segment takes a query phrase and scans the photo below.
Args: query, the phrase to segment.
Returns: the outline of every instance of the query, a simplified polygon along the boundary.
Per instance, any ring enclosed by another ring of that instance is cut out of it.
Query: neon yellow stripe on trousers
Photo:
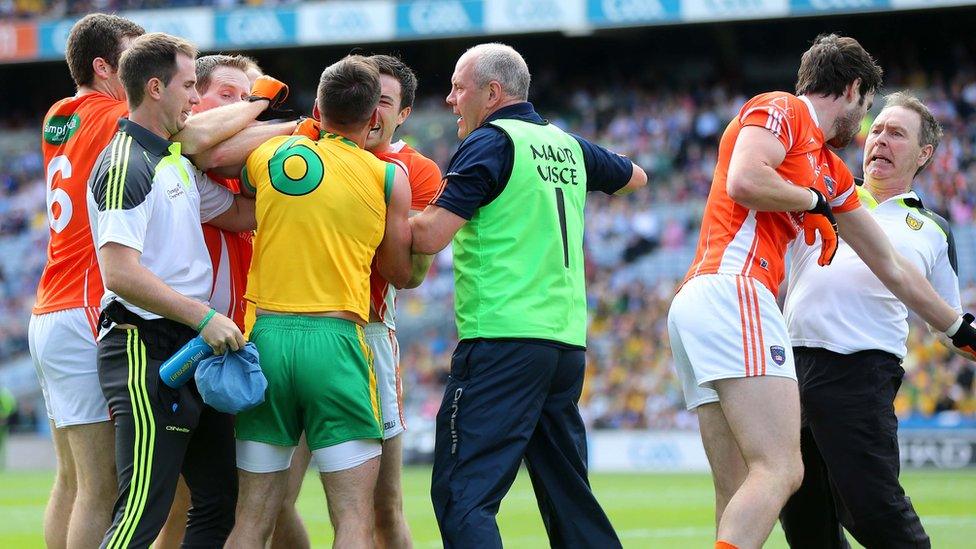
[[[137,513],[133,522],[138,525],[146,508],[148,500],[152,475],[152,470],[155,440],[155,423],[152,412],[147,384],[147,371],[146,348],[139,338],[137,330],[132,330],[136,332],[137,360],[139,368],[139,378],[140,382],[137,388],[141,393],[145,413],[144,418],[148,432],[147,452],[144,457],[144,481],[141,493],[136,501]],[[133,535],[130,533],[127,545]]]
[[[144,510],[151,472],[152,441],[154,437],[154,428],[146,389],[145,366],[145,350],[139,338],[138,329],[127,330],[126,352],[129,372],[128,382],[135,432],[133,454],[133,470],[123,518],[108,545],[108,549],[125,548],[130,543]]]

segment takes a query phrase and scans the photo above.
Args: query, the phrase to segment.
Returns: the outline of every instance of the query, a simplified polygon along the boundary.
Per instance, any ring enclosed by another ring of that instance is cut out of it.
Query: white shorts
[[[383,440],[387,440],[401,434],[405,429],[402,405],[402,385],[399,366],[400,358],[399,345],[394,331],[389,329],[384,323],[375,322],[367,324],[364,328],[365,339],[373,354],[374,362],[374,368],[381,406],[383,422]]]
[[[668,317],[668,328],[675,367],[682,386],[687,409],[691,410],[703,404],[717,402],[719,398],[711,382],[715,380],[769,375],[796,379],[794,360],[785,320],[771,292],[763,285],[750,277],[720,274],[698,275],[685,283],[673,300]]]
[[[336,472],[354,468],[382,454],[382,443],[375,438],[349,441],[312,451],[312,457],[321,473]],[[280,446],[259,442],[237,439],[236,444],[236,458],[238,468],[253,473],[271,473],[287,470],[290,466],[292,457],[296,447],[292,446]]]
[[[100,386],[97,369],[97,355],[96,338],[98,322],[98,307],[69,309],[31,316],[28,334],[29,348],[44,398],[49,419],[53,420],[56,428],[109,421],[108,405]]]

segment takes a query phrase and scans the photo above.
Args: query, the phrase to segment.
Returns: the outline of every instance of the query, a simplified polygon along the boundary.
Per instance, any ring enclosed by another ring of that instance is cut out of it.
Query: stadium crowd
[[[591,325],[589,331],[588,374],[580,409],[590,426],[598,428],[694,428],[695,416],[684,411],[667,344],[666,310],[689,261],[717,154],[717,142],[725,124],[747,97],[722,85],[678,92],[609,85],[597,89],[581,87],[558,102],[544,98],[537,106],[559,124],[612,149],[626,153],[647,171],[652,182],[645,191],[613,201],[595,192],[588,203],[586,245]],[[0,140],[0,363],[27,352],[27,323],[37,281],[45,260],[43,252],[47,237],[43,167],[39,151],[16,139]],[[976,71],[962,69],[954,80],[895,71],[890,90],[902,82],[917,90],[945,127],[945,136],[932,168],[924,172],[915,184],[927,206],[958,225],[976,222],[976,179]],[[449,252],[441,252],[422,287],[401,294],[404,386],[408,421],[429,422],[437,411],[455,342],[452,309],[453,285]],[[976,394],[973,365],[951,355],[919,323],[914,326],[906,368],[907,376],[896,406],[901,416],[949,411],[976,415]],[[404,137],[445,167],[457,143],[452,133],[437,128],[445,111],[439,95],[422,100]],[[964,309],[976,305],[976,276],[962,271]],[[860,172],[860,146],[851,146],[843,153],[856,174]],[[976,256],[976,248],[960,241],[960,255]]]

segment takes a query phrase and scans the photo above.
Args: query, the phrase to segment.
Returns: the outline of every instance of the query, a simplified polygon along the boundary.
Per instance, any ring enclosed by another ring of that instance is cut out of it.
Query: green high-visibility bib
[[[575,138],[553,125],[503,119],[490,122],[509,137],[514,147],[514,161],[511,175],[501,194],[477,212],[456,234],[453,241],[456,319],[460,339],[483,338],[536,338],[583,346],[586,341],[586,302],[583,257],[584,208],[586,197],[586,176],[581,147]]]

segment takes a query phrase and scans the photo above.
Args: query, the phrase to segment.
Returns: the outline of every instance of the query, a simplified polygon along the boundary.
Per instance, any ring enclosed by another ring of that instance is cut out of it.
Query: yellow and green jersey
[[[326,134],[318,142],[299,135],[272,138],[249,155],[242,176],[242,183],[256,194],[257,230],[245,297],[259,308],[284,312],[314,312],[349,311],[368,322],[370,264],[384,235],[386,212],[394,177],[394,166],[378,159],[349,140],[335,134]]]

